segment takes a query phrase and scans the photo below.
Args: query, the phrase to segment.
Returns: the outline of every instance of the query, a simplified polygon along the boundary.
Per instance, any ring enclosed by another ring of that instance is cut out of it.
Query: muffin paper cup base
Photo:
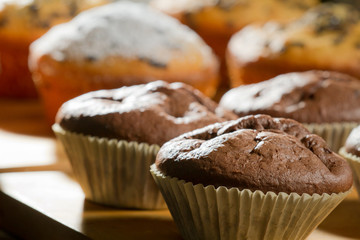
[[[156,185],[149,172],[150,166],[154,161],[160,146],[134,142],[120,141],[114,139],[110,140],[105,138],[92,137],[63,130],[58,124],[54,124],[53,129],[58,139],[62,142],[73,169],[74,174],[85,194],[86,198],[95,202],[116,207],[129,208],[152,209],[166,208],[166,205]]]
[[[350,122],[348,123],[336,123],[314,124],[304,124],[304,126],[308,128],[309,131],[320,136],[327,142],[329,147],[335,152],[338,152],[339,150],[344,144],[348,136],[353,128],[357,127],[360,124],[355,122]]]
[[[339,152],[341,156],[342,156],[347,160],[351,167],[353,173],[354,185],[357,191],[359,198],[360,196],[360,158],[354,155],[347,152],[346,151],[344,147],[342,147]]]
[[[212,185],[204,187],[202,184],[193,185],[192,183],[162,175],[153,163],[151,167],[151,172],[161,191],[171,213],[182,235],[186,239],[289,239],[305,239],[322,221],[346,196],[349,192],[334,194],[316,194],[312,195],[304,194],[300,195],[295,193],[290,194],[269,192],[265,194],[261,191],[240,190],[236,188],[229,189],[225,187],[216,188]]]

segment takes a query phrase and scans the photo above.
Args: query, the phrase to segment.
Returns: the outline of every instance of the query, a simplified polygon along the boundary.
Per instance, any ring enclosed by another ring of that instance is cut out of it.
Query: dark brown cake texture
[[[220,104],[222,107],[232,111],[240,117],[251,114],[267,114],[276,117],[292,118],[302,123],[324,123],[347,122],[360,122],[360,82],[358,79],[345,74],[328,71],[307,71],[305,72],[300,72],[283,74],[269,80],[254,84],[241,86],[230,90],[221,99]]]
[[[360,125],[352,130],[345,143],[345,151],[358,157],[360,157]]]
[[[156,160],[156,167],[165,175],[197,184],[220,186],[224,186],[229,188],[234,187],[241,189],[260,190],[265,193],[269,191],[277,193],[282,192],[289,193],[308,194],[337,193],[344,192],[350,189],[353,180],[351,170],[347,162],[328,148],[324,140],[318,136],[310,133],[304,126],[294,120],[281,118],[273,118],[267,115],[252,115],[235,120],[211,125],[182,135],[166,143],[161,147]]]
[[[157,81],[146,84],[137,85],[110,90],[101,90],[88,93],[75,98],[63,104],[57,115],[56,121],[66,130],[82,134],[130,141],[145,142],[149,144],[156,144],[161,145],[167,141],[183,133],[214,123],[238,118],[235,114],[228,112],[222,117],[217,116],[218,104],[213,101],[191,86],[181,83],[167,83],[163,81]]]

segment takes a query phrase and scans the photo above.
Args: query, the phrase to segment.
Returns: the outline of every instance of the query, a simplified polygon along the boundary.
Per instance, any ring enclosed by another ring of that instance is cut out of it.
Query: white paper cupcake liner
[[[338,152],[339,150],[344,144],[352,129],[358,126],[359,124],[360,123],[351,122],[349,123],[335,123],[313,124],[304,124],[304,126],[308,128],[309,131],[320,136],[327,142],[329,146],[334,152]]]
[[[134,142],[120,141],[114,139],[98,138],[70,132],[63,129],[56,123],[52,129],[63,145],[72,166],[74,174],[85,194],[86,198],[95,202],[116,207],[125,208],[153,209],[166,208],[166,205],[156,185],[149,172],[150,165],[154,162],[160,146]]]
[[[240,190],[236,188],[229,189],[225,187],[214,188],[214,186],[204,186],[200,184],[194,185],[192,183],[165,176],[157,170],[154,163],[151,167],[151,172],[161,191],[171,213],[184,239],[188,240],[203,239],[209,240],[216,239],[226,240],[241,239],[263,240],[278,239],[305,239],[322,221],[346,196],[349,192],[334,194],[318,194],[310,195],[306,194],[300,195],[293,193],[289,194],[283,193],[276,194],[273,192],[264,193],[260,191]]]
[[[343,146],[338,153],[345,158],[348,162],[351,167],[353,173],[354,185],[357,191],[359,198],[360,196],[360,158],[350,153],[346,152],[345,148]]]

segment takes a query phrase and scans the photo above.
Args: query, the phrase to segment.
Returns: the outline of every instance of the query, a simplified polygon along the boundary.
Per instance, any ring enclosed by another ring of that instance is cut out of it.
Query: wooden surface
[[[37,101],[10,101],[0,100],[0,227],[16,236],[26,239],[129,239],[172,239],[176,240],[181,238],[168,210],[154,211],[121,210],[95,204],[84,199],[83,193],[76,181],[72,178],[71,169],[62,148],[55,139],[47,124],[43,119],[42,109]],[[335,240],[339,239],[360,239],[360,202],[354,190],[325,220],[309,237],[308,240],[323,239]]]

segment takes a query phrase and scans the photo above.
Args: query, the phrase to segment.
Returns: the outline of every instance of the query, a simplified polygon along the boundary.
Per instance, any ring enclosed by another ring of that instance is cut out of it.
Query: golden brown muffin
[[[228,49],[227,61],[231,82],[231,86],[234,87],[244,84],[254,83],[269,79],[283,73],[301,71],[314,69],[340,71],[360,78],[360,43],[359,39],[360,29],[360,14],[355,8],[345,4],[338,4],[328,3],[319,6],[311,10],[301,18],[290,23],[286,24],[271,22],[264,25],[252,25],[245,28],[234,35],[229,42]]]
[[[44,102],[49,122],[52,123],[56,112],[62,103],[83,93],[99,89],[108,89],[145,83],[160,79],[169,82],[184,82],[198,89],[208,96],[214,96],[218,82],[218,62],[212,51],[194,31],[176,20],[145,5],[128,2],[118,2],[84,12],[66,24],[58,25],[31,45],[31,55],[29,61],[35,82]]]
[[[84,0],[86,1],[74,0],[65,1],[57,0],[31,0],[27,1],[5,0],[0,1],[0,97],[34,97],[37,95],[28,67],[28,50],[30,43],[45,33],[51,27],[62,22],[68,21],[81,11],[89,8],[110,2],[110,0]]]
[[[254,23],[263,23],[269,20],[274,20],[282,22],[287,22],[295,19],[301,16],[309,8],[319,4],[319,0],[289,0],[285,1],[275,0],[221,0],[217,1],[211,0],[179,0],[175,1],[163,0],[154,0],[150,2],[152,6],[178,19],[195,30],[214,50],[214,51],[224,63],[222,67],[223,79],[226,73],[225,62],[225,52],[228,41],[233,34],[249,24]]]

